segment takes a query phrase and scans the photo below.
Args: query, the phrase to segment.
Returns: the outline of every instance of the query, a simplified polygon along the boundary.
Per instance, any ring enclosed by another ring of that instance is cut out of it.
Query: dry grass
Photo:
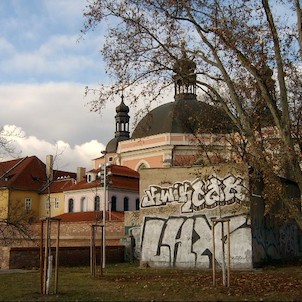
[[[0,301],[7,301],[243,301],[300,301],[302,297],[302,266],[297,266],[278,268],[272,267],[267,269],[231,272],[231,288],[222,287],[220,273],[218,275],[216,288],[212,286],[212,271],[142,268],[128,264],[119,264],[117,265],[108,265],[103,276],[92,278],[88,267],[70,268],[60,268],[59,277],[59,293],[55,295],[42,296],[39,292],[39,272],[24,273],[0,274]]]

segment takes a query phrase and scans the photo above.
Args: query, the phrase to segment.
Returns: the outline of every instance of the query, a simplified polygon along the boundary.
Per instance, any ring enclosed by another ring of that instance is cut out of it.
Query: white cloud
[[[0,85],[1,106],[6,109],[0,110],[0,120],[2,125],[9,124],[13,124],[21,128],[29,134],[52,143],[61,140],[68,142],[71,146],[80,145],[88,141],[94,140],[98,140],[105,144],[114,136],[115,124],[115,107],[118,105],[119,99],[116,104],[112,103],[108,103],[105,109],[107,113],[101,115],[94,112],[90,112],[88,103],[92,97],[84,98],[84,85],[73,83],[48,83],[46,84],[20,84]]]
[[[66,142],[60,140],[54,143],[48,141],[43,139],[39,139],[34,136],[28,136],[23,129],[19,128],[14,125],[4,125],[4,132],[9,133],[13,131],[22,135],[11,136],[15,150],[15,155],[7,155],[1,159],[2,161],[9,160],[15,157],[33,156],[34,155],[44,162],[48,154],[54,155],[55,159],[54,165],[56,169],[60,169],[75,172],[77,167],[84,167],[88,169],[92,169],[92,159],[99,157],[101,155],[100,151],[104,150],[105,146],[96,140],[92,140],[83,144],[72,147]]]

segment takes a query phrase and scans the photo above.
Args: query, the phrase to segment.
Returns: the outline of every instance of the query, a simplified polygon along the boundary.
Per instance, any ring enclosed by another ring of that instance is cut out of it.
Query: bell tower
[[[129,107],[124,104],[124,97],[122,94],[120,105],[116,107],[116,114],[115,118],[116,124],[115,137],[117,138],[128,139],[130,138],[129,125],[129,120],[130,118],[128,112],[129,114]]]

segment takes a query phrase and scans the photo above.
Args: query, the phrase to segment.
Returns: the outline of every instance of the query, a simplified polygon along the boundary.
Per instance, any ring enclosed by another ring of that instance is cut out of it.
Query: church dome
[[[116,153],[118,145],[119,142],[129,139],[129,137],[117,136],[119,137],[115,137],[108,142],[106,146],[106,153]]]
[[[139,138],[164,133],[211,133],[215,134],[231,132],[234,128],[230,119],[222,109],[210,105],[204,102],[198,101],[195,94],[184,93],[183,95],[178,95],[174,102],[164,104],[150,111],[138,124],[132,134],[132,139]]]
[[[196,63],[188,57],[183,47],[182,53],[182,57],[175,62],[173,69],[175,75],[173,76],[175,92],[174,99],[176,101],[164,104],[152,110],[139,122],[134,131],[131,138],[134,139],[164,133],[181,133],[196,134],[201,133],[218,134],[231,132],[234,128],[233,124],[228,116],[222,109],[197,100],[196,93],[196,71],[195,73]]]
[[[126,104],[125,106],[124,99],[124,98],[122,95],[122,99],[120,105],[119,104],[116,108],[116,112],[118,116],[120,115],[124,115],[129,113],[129,108]]]

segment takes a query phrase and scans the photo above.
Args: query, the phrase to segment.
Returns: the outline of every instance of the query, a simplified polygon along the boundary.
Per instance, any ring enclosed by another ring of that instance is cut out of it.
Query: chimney
[[[78,167],[77,170],[77,182],[81,181],[81,179],[82,181],[86,173],[86,169],[82,167]]]
[[[48,178],[50,182],[51,181],[53,180],[53,155],[47,155],[46,158],[46,172],[47,180]]]

